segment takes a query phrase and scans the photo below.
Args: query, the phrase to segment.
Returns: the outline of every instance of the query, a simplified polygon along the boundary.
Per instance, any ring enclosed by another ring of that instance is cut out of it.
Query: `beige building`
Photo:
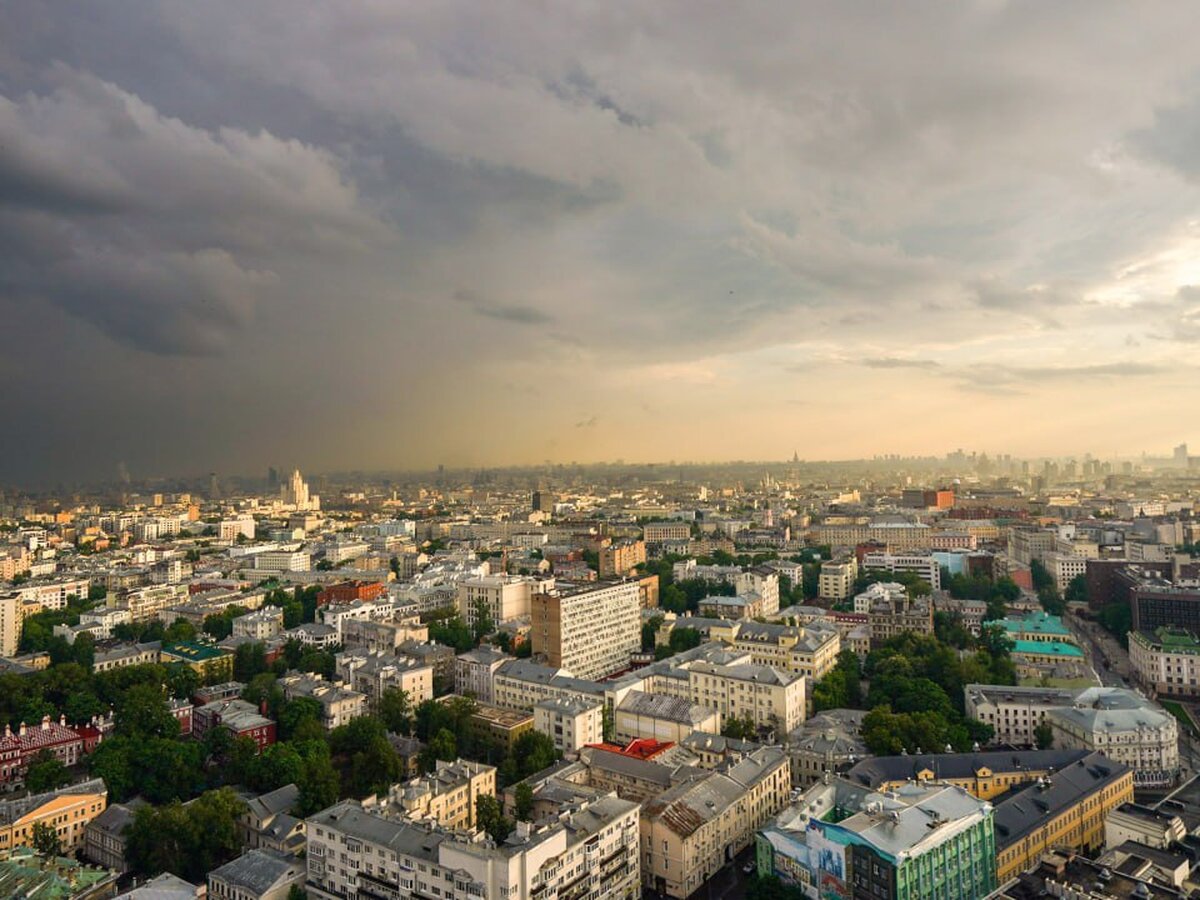
[[[1129,659],[1137,682],[1156,695],[1192,698],[1200,695],[1200,637],[1182,628],[1163,626],[1152,631],[1146,630],[1132,632],[1129,636]]]
[[[720,716],[722,728],[730,719],[748,719],[759,727],[773,730],[780,738],[800,725],[806,717],[806,681],[803,675],[783,672],[775,668],[735,662],[731,664],[697,661],[688,665],[687,670],[690,699],[693,704],[716,709]]]
[[[601,548],[598,554],[598,573],[600,578],[626,577],[633,574],[637,565],[646,562],[646,545],[642,540],[632,539],[624,539]]]
[[[336,674],[354,690],[364,694],[370,703],[378,703],[384,692],[392,687],[407,692],[412,707],[433,698],[433,668],[412,658],[358,650],[339,653],[336,657]]]
[[[331,730],[367,713],[368,698],[366,694],[337,683],[328,682],[318,675],[307,673],[299,673],[281,678],[278,682],[286,699],[291,700],[301,697],[308,697],[320,703],[322,708],[322,723],[326,730]]]
[[[633,654],[641,650],[641,593],[635,581],[601,583],[559,591],[553,594],[539,593],[532,598],[531,636],[534,655],[543,659],[552,667],[566,668],[580,678],[602,678],[628,667]]]
[[[779,748],[760,748],[726,770],[670,788],[644,804],[640,825],[643,885],[668,897],[687,898],[703,886],[705,882],[753,841],[755,832],[790,803],[791,781],[789,759]]]
[[[411,821],[432,821],[445,828],[454,829],[469,829],[475,827],[475,809],[478,796],[496,796],[496,768],[482,763],[459,759],[453,762],[438,761],[435,771],[406,783],[393,785],[387,796],[363,800],[363,809],[376,810],[385,815],[397,814]]]
[[[293,887],[302,887],[306,876],[306,867],[304,861],[288,854],[265,849],[251,849],[241,856],[211,871],[207,878],[208,900],[287,900]]]
[[[666,742],[680,743],[694,731],[716,734],[720,732],[720,715],[715,708],[696,705],[683,698],[656,695],[632,690],[617,706],[614,713],[614,738],[618,741],[627,742],[641,737]]]
[[[168,585],[158,585],[131,590],[122,599],[110,594],[107,602],[107,606],[124,606],[128,608],[132,620],[136,622],[159,618],[161,613],[169,607],[186,602],[189,598],[188,586],[183,584],[172,584]]]
[[[394,653],[399,646],[409,640],[418,641],[428,641],[428,627],[420,623],[418,616],[400,621],[377,621],[370,619],[347,619],[341,623],[341,642],[347,650],[366,650],[371,652]]]
[[[831,601],[843,601],[851,597],[858,572],[857,561],[853,558],[827,561],[821,564],[818,582],[820,599]]]
[[[590,699],[561,697],[541,701],[534,706],[534,729],[550,737],[558,749],[569,755],[574,755],[585,745],[601,742],[604,738],[604,702],[599,699]]]
[[[18,652],[24,616],[23,611],[23,602],[19,594],[15,593],[0,596],[0,657],[14,657]]]
[[[686,522],[654,522],[644,525],[643,539],[645,543],[653,544],[676,541],[689,541],[691,537],[691,525]]]

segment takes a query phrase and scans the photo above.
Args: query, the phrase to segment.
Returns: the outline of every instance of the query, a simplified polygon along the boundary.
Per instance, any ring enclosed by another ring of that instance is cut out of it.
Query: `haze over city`
[[[775,4],[746,9],[709,4],[597,5],[353,4],[303,12],[286,3],[12,3],[0,7],[0,355],[7,427],[0,429],[0,481],[26,484],[112,478],[122,463],[135,476],[261,471],[283,459],[316,471],[607,460],[858,458],[882,453],[939,454],[959,445],[1018,455],[1132,456],[1200,438],[1179,423],[1196,376],[1200,95],[1191,4],[1037,3]]]

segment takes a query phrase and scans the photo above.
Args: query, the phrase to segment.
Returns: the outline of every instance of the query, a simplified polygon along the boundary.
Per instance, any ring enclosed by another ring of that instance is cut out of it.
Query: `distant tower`
[[[539,490],[536,490],[532,493],[531,504],[533,511],[543,511],[545,508],[545,498],[543,492]]]
[[[268,468],[267,481],[267,486],[269,490],[276,490],[280,484],[279,470],[273,466]]]
[[[1181,468],[1187,468],[1188,464],[1188,448],[1186,443],[1182,443],[1174,448],[1173,454],[1175,465]]]
[[[219,483],[217,475],[215,472],[210,472],[209,479],[209,499],[212,501],[216,501],[220,499],[220,494]]]
[[[284,504],[294,506],[299,510],[309,509],[309,487],[304,481],[299,470],[295,468],[290,478],[281,488],[281,500]]]
[[[794,451],[792,463],[796,464],[800,463],[799,462],[798,451]]]

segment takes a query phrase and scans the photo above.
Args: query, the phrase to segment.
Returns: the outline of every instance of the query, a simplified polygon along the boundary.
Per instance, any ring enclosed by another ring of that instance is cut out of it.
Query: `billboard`
[[[818,823],[812,822],[807,832],[810,862],[814,866],[818,896],[823,900],[851,900],[848,880],[846,847],[829,839]]]

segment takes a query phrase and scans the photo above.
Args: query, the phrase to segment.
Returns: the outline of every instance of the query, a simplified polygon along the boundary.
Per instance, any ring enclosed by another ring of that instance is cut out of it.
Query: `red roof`
[[[644,760],[649,760],[673,746],[673,742],[662,742],[652,739],[634,739],[624,746],[610,743],[589,744],[588,747],[614,753],[633,758]]]

